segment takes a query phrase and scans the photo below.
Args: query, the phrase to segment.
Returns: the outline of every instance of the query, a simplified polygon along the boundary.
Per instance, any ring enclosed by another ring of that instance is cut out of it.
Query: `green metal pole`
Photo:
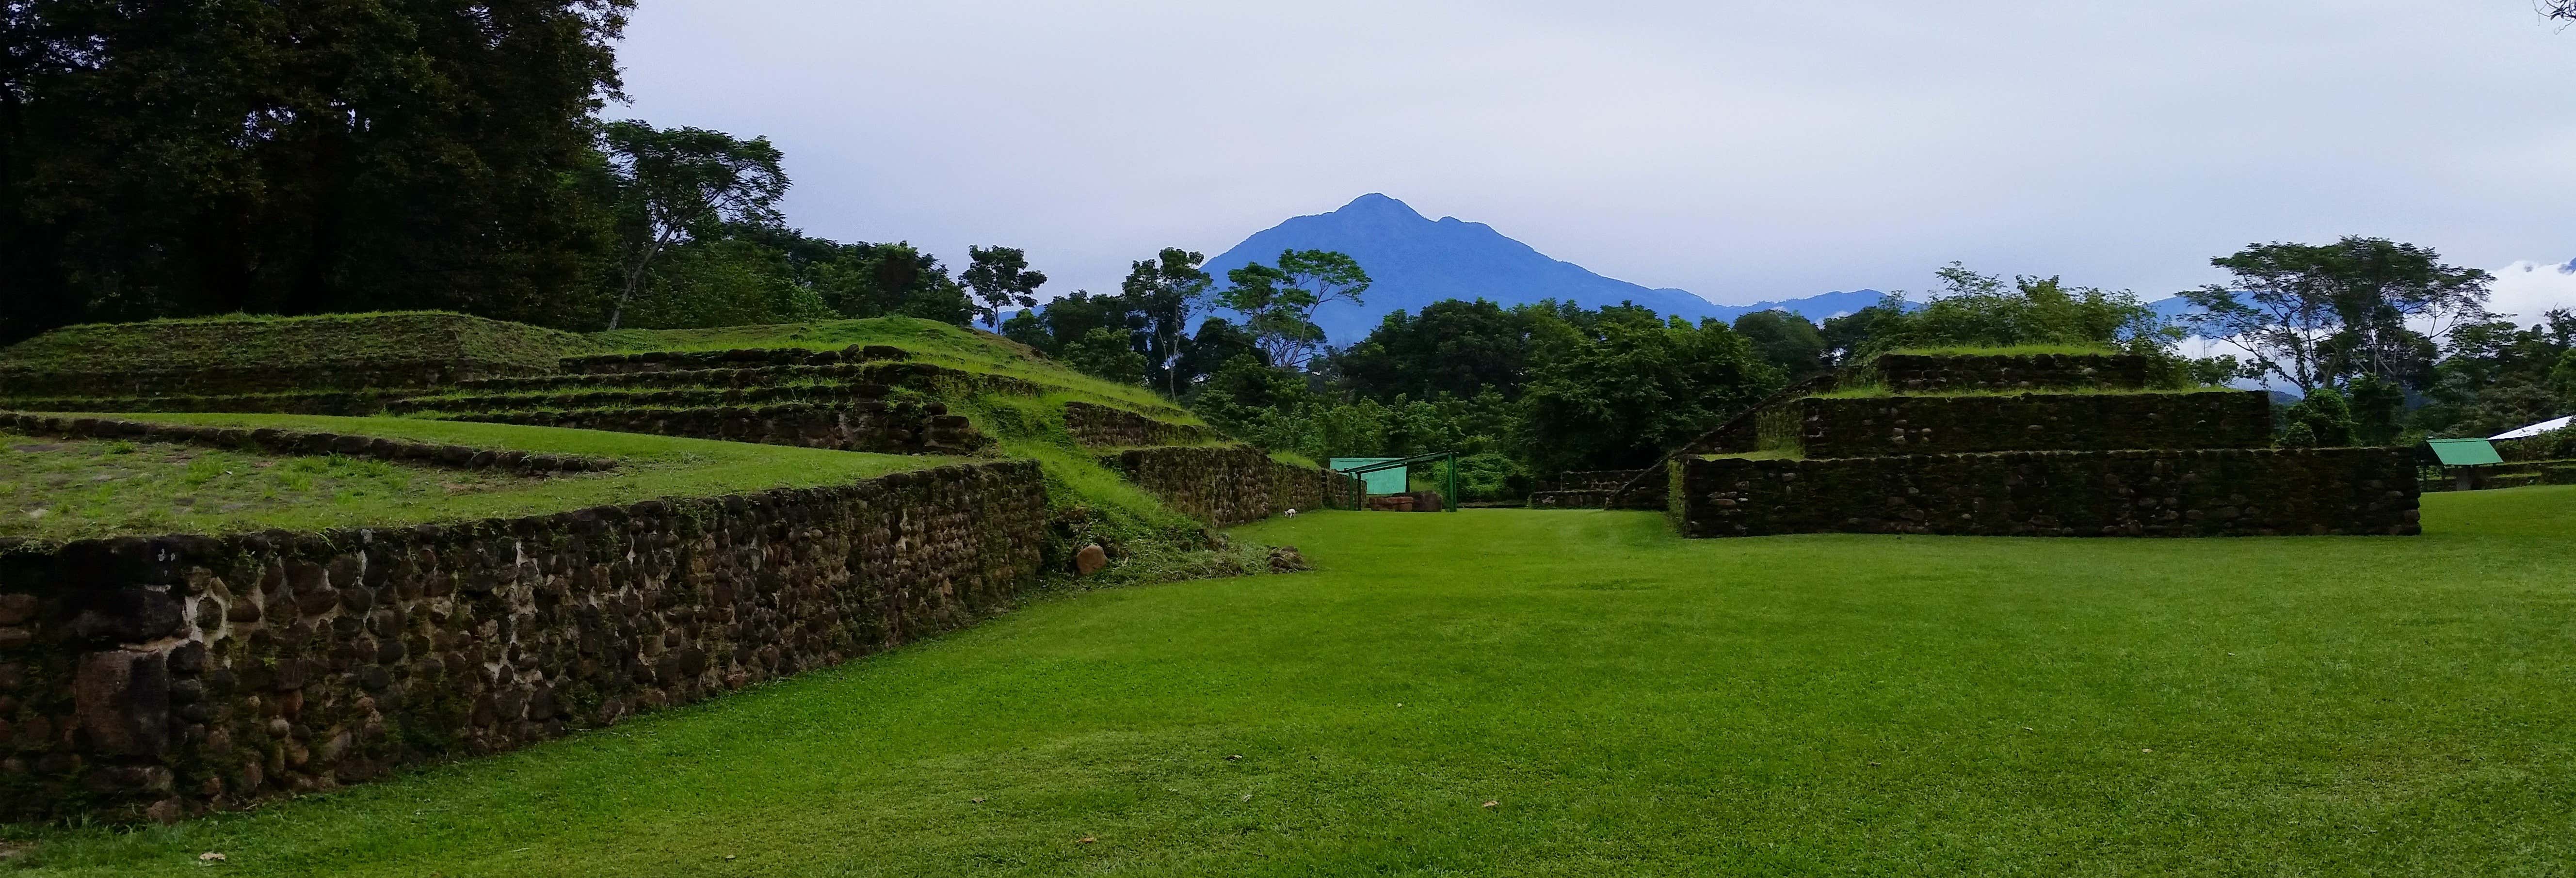
[[[1445,459],[1446,469],[1445,489],[1444,493],[1446,501],[1444,509],[1451,512],[1457,511],[1460,498],[1457,485],[1457,458],[1453,452]]]

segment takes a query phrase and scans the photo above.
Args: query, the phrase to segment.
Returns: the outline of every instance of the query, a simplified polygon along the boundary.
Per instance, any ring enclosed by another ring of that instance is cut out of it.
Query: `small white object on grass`
[[[1295,517],[1300,513],[1294,508],[1289,508],[1284,513],[1285,517],[1289,517],[1291,518]]]

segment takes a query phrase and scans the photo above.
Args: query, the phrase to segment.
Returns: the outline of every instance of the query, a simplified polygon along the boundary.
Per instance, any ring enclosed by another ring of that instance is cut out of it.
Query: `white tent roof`
[[[2489,437],[2492,440],[2499,440],[2527,438],[2569,427],[2572,423],[2576,423],[2576,416],[2567,416],[2537,423],[2518,428]]]

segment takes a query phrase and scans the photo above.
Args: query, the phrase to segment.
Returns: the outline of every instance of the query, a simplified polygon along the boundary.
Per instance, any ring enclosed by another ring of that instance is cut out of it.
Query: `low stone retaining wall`
[[[1671,464],[1671,513],[1684,536],[1704,537],[1834,532],[2050,536],[2182,536],[2344,534],[2418,534],[2416,473],[2409,453],[2395,448],[2120,451],[2054,451],[1797,460],[1681,459]]]
[[[641,408],[556,411],[514,411],[452,415],[447,420],[574,428],[878,453],[970,453],[990,442],[962,416],[948,415],[944,404],[910,405],[861,400],[839,405],[793,403],[769,406],[668,409]]]
[[[489,449],[398,439],[262,428],[246,428],[0,412],[0,428],[30,435],[177,442],[223,447],[252,448],[277,455],[318,455],[333,454],[461,468],[499,468],[543,472],[606,471],[617,467],[615,459]]]
[[[2030,394],[2003,396],[1812,397],[1795,401],[1782,411],[1793,416],[1764,421],[1764,447],[1797,447],[1809,458],[2034,450],[2097,450],[2155,448],[2250,448],[2271,444],[2271,405],[2264,391],[2213,391],[2186,393],[2084,394]],[[1774,433],[1797,431],[1774,442]]]
[[[1121,471],[1128,479],[1184,513],[1223,526],[1262,519],[1289,509],[1348,508],[1356,496],[1358,479],[1326,470],[1279,463],[1257,448],[1245,446],[1192,446],[1132,449],[1102,458],[1103,464]]]
[[[1169,423],[1119,408],[1076,401],[1065,403],[1064,411],[1067,430],[1081,445],[1100,447],[1184,445],[1211,442],[1221,437],[1207,427]]]
[[[2103,389],[2139,389],[2149,385],[2151,363],[2147,356],[2128,354],[1943,355],[1890,353],[1878,357],[1867,365],[1889,389],[1916,393],[1973,390],[2048,389],[2098,388]]]
[[[1595,509],[1604,508],[1616,492],[1615,488],[1610,489],[1561,490],[1555,491],[1535,491],[1528,497],[1527,505],[1531,508],[1582,508]]]
[[[855,657],[965,625],[1006,605],[1036,578],[1047,513],[1038,465],[1015,460],[898,474],[838,488],[786,489],[709,499],[656,501],[518,519],[392,529],[119,539],[52,545],[0,542],[0,817],[23,820],[85,815],[166,819],[286,793],[324,790],[446,755],[492,753]]]

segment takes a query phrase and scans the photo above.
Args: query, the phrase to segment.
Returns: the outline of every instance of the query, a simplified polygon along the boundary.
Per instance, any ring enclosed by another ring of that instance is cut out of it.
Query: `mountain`
[[[1330,213],[1296,217],[1254,234],[1205,264],[1222,286],[1226,272],[1253,262],[1273,263],[1283,250],[1327,249],[1351,255],[1373,279],[1362,306],[1334,303],[1318,310],[1315,318],[1333,344],[1348,344],[1365,336],[1386,314],[1399,309],[1413,311],[1439,300],[1485,298],[1507,307],[1550,299],[1596,307],[1629,301],[1667,315],[1730,320],[1743,313],[1777,307],[1819,320],[1878,302],[1882,294],[1871,290],[1829,293],[1809,298],[1722,306],[1680,289],[1652,288],[1603,276],[1572,263],[1554,259],[1487,226],[1450,217],[1432,221],[1397,199],[1371,192]]]

